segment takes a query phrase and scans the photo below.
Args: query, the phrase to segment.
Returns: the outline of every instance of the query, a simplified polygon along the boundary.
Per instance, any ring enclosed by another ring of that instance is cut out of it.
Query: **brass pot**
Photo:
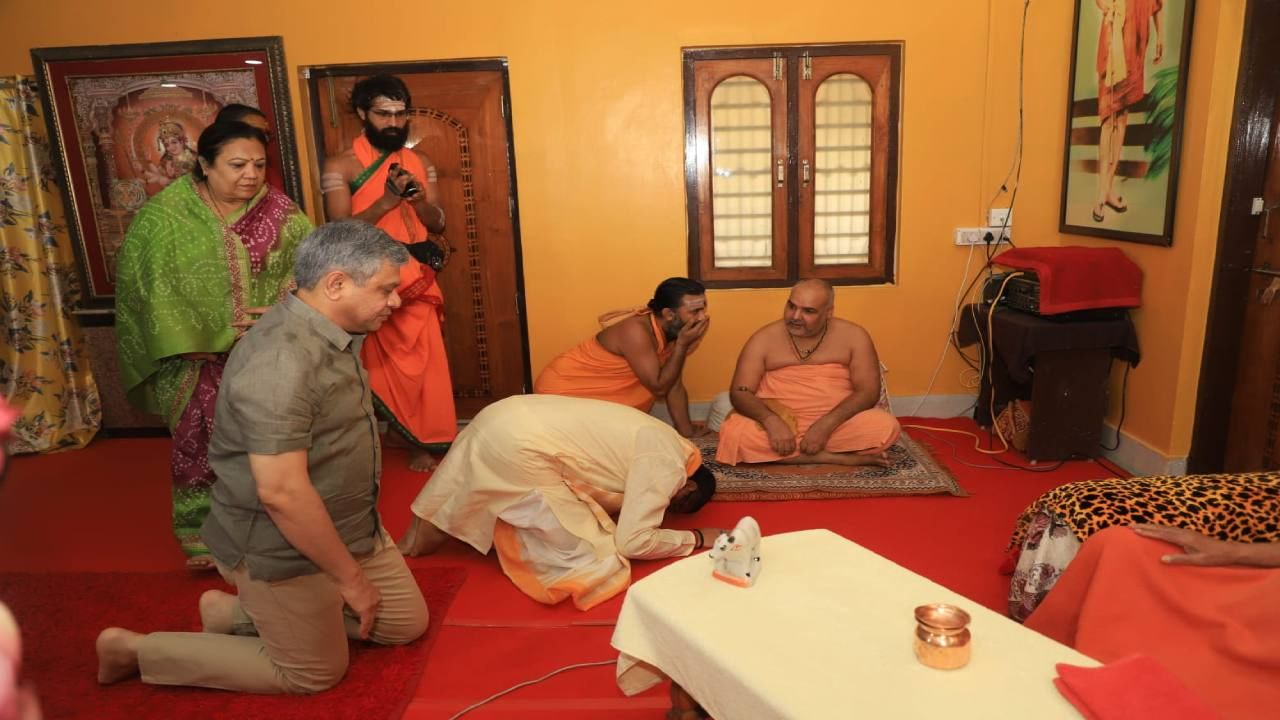
[[[968,627],[970,616],[963,609],[947,604],[928,604],[915,608],[915,617],[917,621],[914,643],[915,654],[921,663],[931,668],[949,670],[961,668],[969,662],[971,637]]]

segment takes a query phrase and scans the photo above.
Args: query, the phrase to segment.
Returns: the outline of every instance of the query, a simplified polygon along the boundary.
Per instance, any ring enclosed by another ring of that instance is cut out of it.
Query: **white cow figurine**
[[[731,532],[719,534],[708,554],[713,562],[713,577],[739,587],[750,587],[756,582],[761,570],[760,542],[761,534],[758,523],[751,516],[744,516]]]

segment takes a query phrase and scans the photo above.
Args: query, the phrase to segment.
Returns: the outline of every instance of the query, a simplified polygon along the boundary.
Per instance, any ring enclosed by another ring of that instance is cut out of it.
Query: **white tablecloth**
[[[1081,717],[1053,686],[1055,662],[1093,667],[1099,663],[824,529],[769,536],[762,541],[762,573],[754,588],[738,588],[711,578],[711,561],[702,553],[683,559],[634,584],[628,591],[611,644],[619,650],[618,685],[631,695],[670,677],[697,699],[716,720],[872,718],[1013,718],[1041,720]],[[938,601],[959,605],[971,614],[972,659],[965,668],[948,672],[927,668],[916,660],[913,649],[914,607]]]

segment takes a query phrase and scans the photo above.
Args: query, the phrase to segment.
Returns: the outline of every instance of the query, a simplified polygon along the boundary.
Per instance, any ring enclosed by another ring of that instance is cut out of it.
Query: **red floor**
[[[1007,469],[978,469],[961,464],[995,465],[990,459],[971,450],[968,437],[909,432],[935,451],[969,493],[970,497],[933,496],[769,503],[712,503],[681,526],[731,526],[745,513],[755,516],[766,534],[823,526],[989,607],[1002,610],[1008,581],[997,570],[1012,524],[1020,510],[1041,493],[1064,482],[1110,476],[1114,472],[1092,461],[1074,461],[1051,473],[1030,473]],[[166,570],[181,566],[182,557],[169,532],[168,441],[161,439],[103,440],[82,451],[17,458],[0,496],[0,571]],[[613,659],[609,641],[621,597],[583,614],[568,604],[547,608],[528,599],[506,580],[495,561],[453,541],[437,554],[411,563],[467,566],[470,575],[445,618],[431,618],[444,624],[406,718],[420,720],[444,718],[499,691],[570,664]],[[537,685],[524,688],[468,714],[466,718],[661,719],[667,706],[665,688],[627,699],[617,691],[610,666],[569,671]],[[422,485],[422,476],[403,471],[404,454],[388,450],[380,505],[388,528],[398,536],[408,521],[408,503]],[[974,429],[970,421],[921,421],[943,427]],[[661,562],[636,562],[637,578],[662,566]]]

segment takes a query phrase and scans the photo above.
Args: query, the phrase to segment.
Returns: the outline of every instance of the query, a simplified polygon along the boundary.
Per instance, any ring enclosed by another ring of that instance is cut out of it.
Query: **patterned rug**
[[[948,493],[957,496],[967,496],[967,492],[960,486],[950,472],[934,459],[928,450],[903,433],[895,444],[888,449],[889,467],[870,466],[850,467],[831,465],[810,465],[742,464],[731,466],[716,462],[717,435],[708,434],[694,441],[701,451],[704,465],[717,477],[716,501],[744,501],[814,499]]]

